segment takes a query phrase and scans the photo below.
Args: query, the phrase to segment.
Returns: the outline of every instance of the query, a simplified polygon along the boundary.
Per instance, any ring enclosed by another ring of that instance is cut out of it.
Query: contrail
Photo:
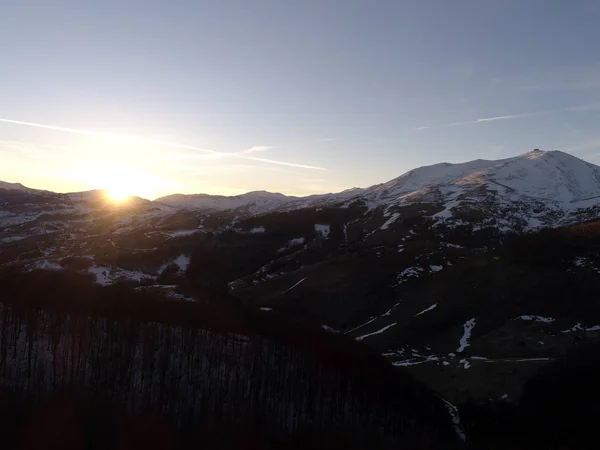
[[[186,149],[211,154],[234,157],[258,161],[267,163],[314,170],[328,170],[321,167],[292,163],[274,160],[245,156],[238,153],[232,153],[220,152],[195,146],[135,136],[105,132],[100,132],[53,125],[22,121],[4,118],[0,118],[0,122],[12,124],[39,128],[76,134],[117,139],[127,139],[174,148]]]

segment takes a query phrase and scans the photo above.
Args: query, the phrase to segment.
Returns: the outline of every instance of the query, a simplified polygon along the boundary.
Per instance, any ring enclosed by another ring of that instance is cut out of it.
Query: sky
[[[600,0],[213,0],[8,0],[2,4],[0,31],[0,180],[61,192],[112,187],[151,199],[176,192],[232,195],[259,189],[301,195],[330,192],[388,181],[413,168],[436,163],[512,157],[536,148],[561,150],[600,165]]]

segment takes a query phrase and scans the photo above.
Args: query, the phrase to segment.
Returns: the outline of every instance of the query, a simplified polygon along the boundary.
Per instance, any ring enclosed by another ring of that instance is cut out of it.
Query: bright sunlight
[[[114,188],[106,189],[106,194],[109,200],[116,202],[122,202],[126,200],[132,195],[129,190],[116,187],[118,188]]]
[[[162,193],[164,188],[164,181],[147,173],[137,171],[122,167],[97,167],[93,168],[82,168],[78,171],[78,175],[85,178],[89,189],[100,189],[105,191],[107,199],[115,203],[120,203],[125,202],[132,197],[141,197],[147,199],[151,199]]]

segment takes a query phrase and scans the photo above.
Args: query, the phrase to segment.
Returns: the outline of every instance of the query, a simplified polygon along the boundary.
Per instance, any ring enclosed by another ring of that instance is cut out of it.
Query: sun
[[[175,190],[178,186],[159,175],[153,173],[149,173],[138,168],[131,168],[120,166],[99,166],[101,167],[86,168],[78,171],[78,175],[85,179],[88,189],[99,190],[103,191],[104,198],[109,202],[116,204],[126,204],[133,201],[136,198],[149,199],[158,197],[161,194]]]
[[[114,187],[112,188],[106,189],[106,195],[108,199],[114,202],[119,203],[126,201],[132,195],[130,191],[124,188],[120,187]]]
[[[113,168],[108,173],[104,174],[103,181],[105,193],[108,200],[115,203],[121,203],[125,202],[131,197],[137,195],[147,187],[149,183],[140,175],[134,172],[122,169]]]

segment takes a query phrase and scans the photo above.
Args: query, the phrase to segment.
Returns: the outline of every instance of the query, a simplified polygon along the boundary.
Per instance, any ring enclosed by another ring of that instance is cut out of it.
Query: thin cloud
[[[508,120],[512,120],[522,118],[534,117],[536,116],[543,115],[556,111],[552,110],[536,112],[510,115],[490,117],[486,118],[481,118],[476,120],[463,122],[457,122],[449,124],[452,126],[473,124],[490,122],[497,121]]]
[[[421,126],[423,127],[419,127],[415,128],[416,131],[425,130],[431,128],[428,126]]]
[[[273,148],[273,146],[253,146],[241,152],[245,154],[250,153],[267,151]]]
[[[256,161],[286,166],[313,170],[326,171],[327,169],[322,167],[292,163],[262,158],[247,156],[240,155],[237,157],[241,158]]]
[[[314,170],[327,170],[320,167],[268,159],[250,157],[235,153],[226,153],[189,145],[146,138],[135,136],[88,130],[37,123],[4,118],[0,118],[0,122],[12,124],[52,130],[76,134],[106,138],[132,140],[168,147],[175,148],[193,150],[197,152],[227,157],[231,156],[239,158],[248,159],[267,163]]]

